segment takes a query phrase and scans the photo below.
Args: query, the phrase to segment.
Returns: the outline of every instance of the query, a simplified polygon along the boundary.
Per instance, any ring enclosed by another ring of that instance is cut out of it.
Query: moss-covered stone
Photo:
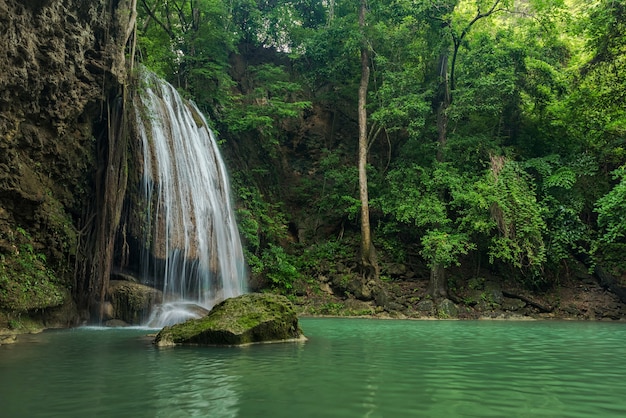
[[[243,345],[255,343],[300,340],[305,339],[299,325],[296,310],[286,297],[274,294],[267,294],[253,293],[226,300],[214,307],[205,318],[189,320],[183,323],[163,328],[157,335],[154,341],[157,346],[190,345]]]
[[[459,312],[458,306],[448,299],[444,299],[438,303],[437,308],[437,313],[439,318],[443,319],[458,318]]]
[[[13,244],[13,251],[8,254],[0,254],[0,309],[18,313],[58,306],[64,303],[66,295],[60,281],[55,275],[53,270],[47,267],[45,254],[35,252],[30,236],[25,236],[22,243],[18,243],[19,247]]]
[[[154,305],[162,302],[162,292],[148,286],[128,281],[123,281],[111,280],[109,286],[108,293],[113,309],[113,318],[118,319],[130,324],[140,324],[148,317]]]

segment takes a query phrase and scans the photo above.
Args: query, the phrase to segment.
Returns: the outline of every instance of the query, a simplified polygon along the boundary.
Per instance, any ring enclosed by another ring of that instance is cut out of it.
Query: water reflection
[[[310,340],[306,343],[261,345],[242,348],[193,348],[155,349],[143,330],[85,330],[44,333],[24,343],[0,348],[0,401],[2,417],[83,417],[87,416],[180,417],[521,417],[551,416],[556,417],[620,417],[626,415],[625,344],[626,324],[547,323],[431,322],[323,319],[304,319],[301,324]]]
[[[228,353],[222,350],[213,348],[208,351],[197,348],[181,348],[177,349],[151,350],[150,355],[151,361],[145,377],[150,383],[154,399],[155,417],[191,417],[196,416],[229,417],[237,416],[237,406],[240,400],[236,388],[238,376],[230,376],[224,373],[225,366],[228,361]]]

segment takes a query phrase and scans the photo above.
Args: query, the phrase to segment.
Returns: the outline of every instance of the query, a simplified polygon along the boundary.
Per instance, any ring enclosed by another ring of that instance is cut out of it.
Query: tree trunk
[[[438,139],[437,154],[436,158],[438,162],[444,162],[444,151],[447,141],[448,111],[451,104],[451,93],[450,78],[448,74],[448,57],[447,52],[443,52],[440,57],[440,81],[437,114],[437,125]]]
[[[368,48],[364,39],[361,48],[361,70],[362,68],[361,80],[358,92],[358,112],[359,134],[358,169],[359,175],[359,187],[361,206],[361,246],[360,263],[364,277],[377,279],[379,275],[379,270],[377,262],[375,249],[372,242],[369,213],[369,204],[367,178],[367,171],[366,173],[368,144],[367,137],[367,115],[366,108],[369,79],[369,59]],[[359,12],[359,25],[365,38],[364,32],[366,9],[366,1],[362,0]]]
[[[448,111],[451,102],[450,79],[448,75],[448,56],[444,51],[440,57],[440,72],[439,101],[437,109],[437,123],[438,139],[436,160],[441,163],[445,161],[444,151],[447,141]],[[435,300],[448,298],[448,292],[447,281],[445,277],[445,268],[440,262],[434,262],[431,268],[430,276],[430,280],[427,293]],[[440,199],[444,199],[442,191],[439,191]]]
[[[431,296],[435,301],[448,298],[448,289],[444,266],[440,263],[435,263],[431,268],[429,285],[427,290],[427,294]]]
[[[444,149],[446,145],[447,141],[448,111],[449,103],[442,102],[437,110],[437,125],[438,135],[437,154],[436,158],[438,162],[444,162]]]

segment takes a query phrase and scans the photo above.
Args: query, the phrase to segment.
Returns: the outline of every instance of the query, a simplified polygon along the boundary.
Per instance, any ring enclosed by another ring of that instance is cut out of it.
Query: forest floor
[[[531,319],[574,320],[619,320],[626,321],[626,305],[621,302],[617,296],[599,285],[596,281],[590,278],[563,279],[558,285],[548,291],[531,293],[513,281],[498,282],[485,280],[459,284],[458,289],[450,288],[450,297],[454,302],[453,313],[443,312],[426,295],[428,280],[392,281],[382,283],[390,297],[384,305],[377,304],[373,301],[362,301],[349,296],[335,294],[331,289],[314,287],[292,298],[302,316],[336,316],[411,319],[501,319],[520,320]]]

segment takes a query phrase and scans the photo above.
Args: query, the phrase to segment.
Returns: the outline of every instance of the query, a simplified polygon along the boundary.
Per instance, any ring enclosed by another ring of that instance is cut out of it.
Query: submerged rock
[[[281,295],[253,293],[225,300],[213,308],[206,317],[189,320],[183,323],[163,328],[157,335],[154,342],[157,346],[192,345],[242,345],[265,342],[272,342],[306,340],[299,326],[296,311],[288,299]]]
[[[123,327],[127,327],[130,325],[124,321],[117,319],[112,319],[107,321],[104,324],[105,327],[116,328]]]
[[[12,344],[16,342],[17,340],[17,336],[16,334],[12,334],[4,335],[0,334],[0,345],[7,344]]]

